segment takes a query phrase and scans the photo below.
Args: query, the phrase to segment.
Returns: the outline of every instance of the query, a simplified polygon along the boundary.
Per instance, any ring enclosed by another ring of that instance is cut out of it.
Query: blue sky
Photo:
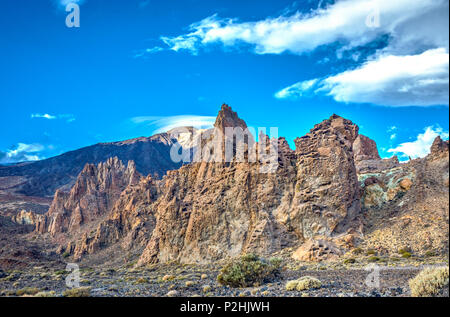
[[[88,145],[150,135],[167,127],[192,121],[197,125],[209,125],[225,101],[252,127],[279,127],[279,136],[285,136],[293,147],[294,138],[305,134],[316,124],[335,113],[352,120],[360,126],[360,132],[376,140],[382,157],[389,157],[396,153],[403,158],[424,156],[436,134],[448,139],[448,0],[389,0],[293,1],[274,0],[218,1],[184,0],[177,1],[135,0],[80,0],[80,28],[68,28],[65,23],[67,13],[63,4],[68,0],[41,0],[22,2],[3,0],[0,4],[0,101],[0,163],[45,158]]]

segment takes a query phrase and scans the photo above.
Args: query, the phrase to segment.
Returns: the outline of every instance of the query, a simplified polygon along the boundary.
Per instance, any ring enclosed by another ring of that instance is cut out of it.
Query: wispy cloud
[[[438,47],[445,47],[448,42],[446,35],[436,31],[436,26],[441,26],[448,29],[448,17],[445,13],[448,6],[448,0],[341,0],[333,4],[327,5],[307,13],[296,12],[291,15],[291,10],[282,15],[253,22],[243,22],[233,18],[221,18],[216,14],[194,23],[189,26],[189,33],[175,36],[161,36],[162,41],[171,49],[175,51],[184,50],[196,55],[202,47],[219,43],[225,46],[235,46],[241,44],[248,44],[257,54],[279,54],[285,52],[300,54],[311,51],[320,46],[340,42],[343,48],[347,50],[369,43],[382,35],[389,34],[392,38],[391,47],[392,51],[402,51],[423,45]],[[381,23],[376,28],[366,24],[368,18],[375,12],[380,12]],[[433,24],[432,29],[429,22]]]
[[[318,94],[322,93],[333,97],[336,101],[341,102],[369,103],[388,106],[415,106],[448,105],[449,87],[449,55],[445,48],[440,48],[427,51],[421,54],[401,56],[382,55],[370,61],[355,69],[346,71],[323,79],[317,79],[300,82],[283,89],[274,95],[278,98],[296,98],[301,97],[308,93]]]
[[[297,98],[303,96],[307,93],[310,92],[313,87],[317,84],[318,80],[319,79],[313,79],[294,84],[279,91],[275,94],[275,97],[279,99],[292,98]]]
[[[411,157],[412,159],[424,157],[430,153],[430,148],[434,140],[437,136],[441,136],[444,140],[449,138],[449,132],[444,130],[440,127],[429,126],[424,129],[424,133],[420,133],[417,137],[415,141],[402,143],[397,146],[397,147],[386,150],[388,152],[396,154],[400,154],[401,157],[406,158]]]
[[[35,113],[36,114],[31,114],[31,117],[32,119],[39,118],[51,120],[60,119],[65,120],[69,123],[75,121],[76,119],[76,117],[72,114],[65,114],[53,115],[46,113],[45,114]]]
[[[55,118],[57,117],[49,114],[41,114],[35,113],[37,114],[31,114],[31,118],[43,118],[51,120],[57,119]]]
[[[245,22],[235,18],[222,18],[215,14],[190,25],[187,33],[173,36],[160,36],[160,40],[172,51],[185,51],[194,55],[199,54],[203,49],[211,46],[226,48],[232,47],[251,51],[257,54],[278,54],[287,53],[300,55],[328,46],[334,48],[330,50],[337,58],[348,57],[354,65],[360,65],[339,73],[299,82],[278,91],[274,96],[280,99],[304,97],[310,94],[325,93],[340,102],[370,103],[389,106],[422,106],[448,104],[448,57],[449,37],[448,14],[449,4],[448,0],[340,0],[336,1],[321,1],[315,10],[304,13],[290,9],[275,17],[270,17],[257,21]],[[375,23],[369,23],[376,14],[379,21]],[[323,58],[318,62],[331,61],[329,56]]]
[[[144,58],[148,56],[149,55],[157,53],[164,50],[164,48],[157,46],[156,47],[139,50],[135,51],[133,58]]]
[[[0,150],[0,163],[6,164],[27,161],[34,161],[42,159],[39,152],[41,152],[46,148],[42,145],[37,143],[33,144],[18,143],[15,147],[4,152]]]
[[[192,126],[196,128],[211,128],[214,124],[216,117],[212,116],[185,115],[179,115],[177,116],[169,116],[165,117],[159,116],[143,116],[135,117],[131,118],[131,122],[135,124],[143,124],[155,127],[156,128],[155,133],[159,133],[166,132],[174,128],[179,127],[188,126]]]

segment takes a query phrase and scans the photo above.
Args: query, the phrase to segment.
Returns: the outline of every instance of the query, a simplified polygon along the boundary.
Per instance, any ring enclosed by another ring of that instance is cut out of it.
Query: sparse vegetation
[[[357,261],[353,258],[348,258],[344,260],[343,263],[346,264],[352,264],[356,262]]]
[[[321,281],[316,278],[309,276],[305,276],[296,280],[288,281],[285,287],[287,291],[292,291],[294,290],[301,291],[320,288],[322,284]]]
[[[271,259],[268,261],[261,258],[254,254],[247,254],[238,259],[234,259],[223,267],[217,278],[218,282],[223,285],[227,285],[233,287],[246,287],[255,286],[273,280],[279,273],[281,262],[279,259]]]
[[[79,287],[81,288],[77,288],[69,289],[63,292],[63,296],[66,297],[89,297],[91,288],[89,287]]]
[[[414,278],[409,281],[409,285],[411,290],[411,295],[415,297],[429,297],[439,295],[442,289],[449,284],[449,267],[441,267],[437,268],[427,268],[422,271]]]
[[[38,293],[33,296],[35,297],[55,297],[56,295],[55,291],[41,291],[43,292],[38,292]]]
[[[148,279],[143,277],[140,277],[140,278],[136,280],[135,284],[144,284],[148,283]]]
[[[367,250],[366,255],[376,255],[376,251],[372,249],[368,249],[370,250]]]
[[[37,294],[39,291],[39,289],[34,287],[27,287],[16,291],[16,296],[34,295]]]
[[[400,255],[401,255],[407,252],[410,253],[412,250],[408,247],[403,247],[399,249],[398,252]]]
[[[409,252],[404,252],[402,255],[403,258],[409,258],[413,255]]]
[[[372,256],[368,258],[368,262],[376,262],[380,261],[380,258],[377,256]]]

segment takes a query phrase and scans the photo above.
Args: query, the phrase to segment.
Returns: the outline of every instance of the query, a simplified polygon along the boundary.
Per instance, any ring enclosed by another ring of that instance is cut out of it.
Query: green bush
[[[403,254],[407,252],[410,253],[411,251],[412,250],[408,247],[403,247],[399,249],[398,252],[399,254]]]
[[[377,262],[381,259],[380,258],[376,256],[372,256],[368,258],[368,261],[371,262]]]
[[[439,295],[442,289],[449,284],[449,267],[441,267],[437,268],[427,268],[422,271],[414,278],[409,281],[409,285],[411,290],[411,295],[414,297],[429,297]]]
[[[376,251],[372,249],[367,250],[367,253],[365,254],[370,255],[376,255]]]
[[[246,254],[240,258],[234,259],[223,267],[217,278],[218,282],[223,285],[227,285],[233,287],[248,287],[272,281],[274,279],[279,275],[281,262],[279,259],[271,259],[268,261],[259,257],[254,254]]]
[[[288,281],[285,287],[287,291],[292,291],[294,290],[301,291],[320,288],[322,284],[321,281],[316,278],[309,276],[305,276],[296,280]]]
[[[403,258],[410,258],[412,256],[410,252],[404,252],[402,255]]]
[[[345,264],[352,264],[356,262],[357,261],[353,258],[350,258],[346,259],[342,262]]]

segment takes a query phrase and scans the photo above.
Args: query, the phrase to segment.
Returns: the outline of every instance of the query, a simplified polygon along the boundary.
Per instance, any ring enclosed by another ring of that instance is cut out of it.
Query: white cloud
[[[165,36],[160,38],[174,51],[185,50],[197,55],[200,48],[209,45],[219,43],[225,46],[234,46],[241,43],[251,45],[257,54],[279,54],[285,52],[300,54],[311,51],[320,46],[340,42],[344,48],[348,50],[371,42],[382,35],[389,34],[391,38],[391,51],[416,50],[422,46],[435,47],[448,47],[448,0],[342,0],[323,8],[319,7],[308,13],[297,12],[289,16],[272,17],[253,22],[241,22],[237,19],[227,18],[220,18],[215,14],[189,26],[189,33],[171,37]],[[380,22],[379,27],[372,27],[365,22],[375,12],[380,12]]]
[[[297,83],[291,86],[285,88],[281,90],[275,94],[275,97],[280,99],[289,98],[295,98],[303,96],[306,92],[310,91],[316,84],[318,80],[319,79],[312,79],[314,80],[309,80]]]
[[[444,131],[442,128],[430,126],[431,127],[426,127],[424,133],[418,134],[416,141],[402,143],[396,147],[388,150],[387,152],[398,154],[405,158],[410,157],[413,159],[418,158],[424,157],[430,153],[430,148],[435,138],[440,135],[444,139],[448,139],[449,135],[448,131]]]
[[[56,116],[55,116],[48,114],[31,114],[31,118],[43,118],[51,120],[56,119]]]
[[[355,69],[346,71],[323,79],[310,80],[297,83],[282,90],[274,95],[278,98],[294,98],[303,96],[306,92],[323,93],[333,97],[338,102],[370,103],[389,106],[415,106],[448,105],[449,87],[449,55],[445,48],[439,48],[426,51],[420,54],[403,56],[381,55]],[[315,84],[310,85],[311,81]]]
[[[173,51],[186,51],[197,56],[202,48],[218,44],[223,47],[250,47],[253,52],[259,54],[279,54],[287,52],[298,55],[313,51],[319,47],[333,44],[333,53],[339,58],[347,56],[356,63],[362,63],[355,69],[345,71],[339,74],[300,82],[281,90],[274,95],[278,98],[290,98],[304,96],[308,93],[325,92],[340,102],[371,103],[390,106],[422,106],[448,104],[449,1],[444,0],[341,0],[330,4],[319,4],[316,9],[306,13],[287,11],[276,17],[269,17],[258,21],[244,22],[231,18],[221,18],[216,14],[190,25],[187,33],[174,36],[162,36],[161,40]],[[384,47],[380,48],[367,59],[359,50],[363,47],[374,43],[383,38]],[[322,88],[318,91],[309,90],[315,87]],[[377,23],[369,23],[374,16]],[[326,56],[319,63],[329,60]]]
[[[31,144],[19,143],[14,149],[10,149],[5,152],[0,152],[0,163],[6,164],[27,161],[34,161],[42,159],[39,155],[39,152],[43,151],[46,148],[40,144]]]
[[[177,116],[160,117],[158,116],[144,116],[131,118],[131,122],[138,124],[146,124],[158,128],[153,132],[158,133],[167,132],[167,131],[177,127],[192,126],[196,128],[211,128],[214,124],[216,117],[212,116],[185,115],[179,115]]]
[[[394,140],[397,136],[396,133],[394,133],[390,135],[390,140]]]
[[[133,54],[133,58],[138,58],[145,57],[148,55],[156,53],[164,50],[164,48],[157,46],[156,47],[150,48],[145,49],[136,51],[134,55]]]
[[[42,118],[50,120],[58,119],[62,119],[67,120],[65,121],[69,123],[72,122],[76,120],[75,116],[72,114],[61,114],[57,115],[43,114],[35,113],[37,114],[31,114],[31,117],[32,119],[37,118]]]

